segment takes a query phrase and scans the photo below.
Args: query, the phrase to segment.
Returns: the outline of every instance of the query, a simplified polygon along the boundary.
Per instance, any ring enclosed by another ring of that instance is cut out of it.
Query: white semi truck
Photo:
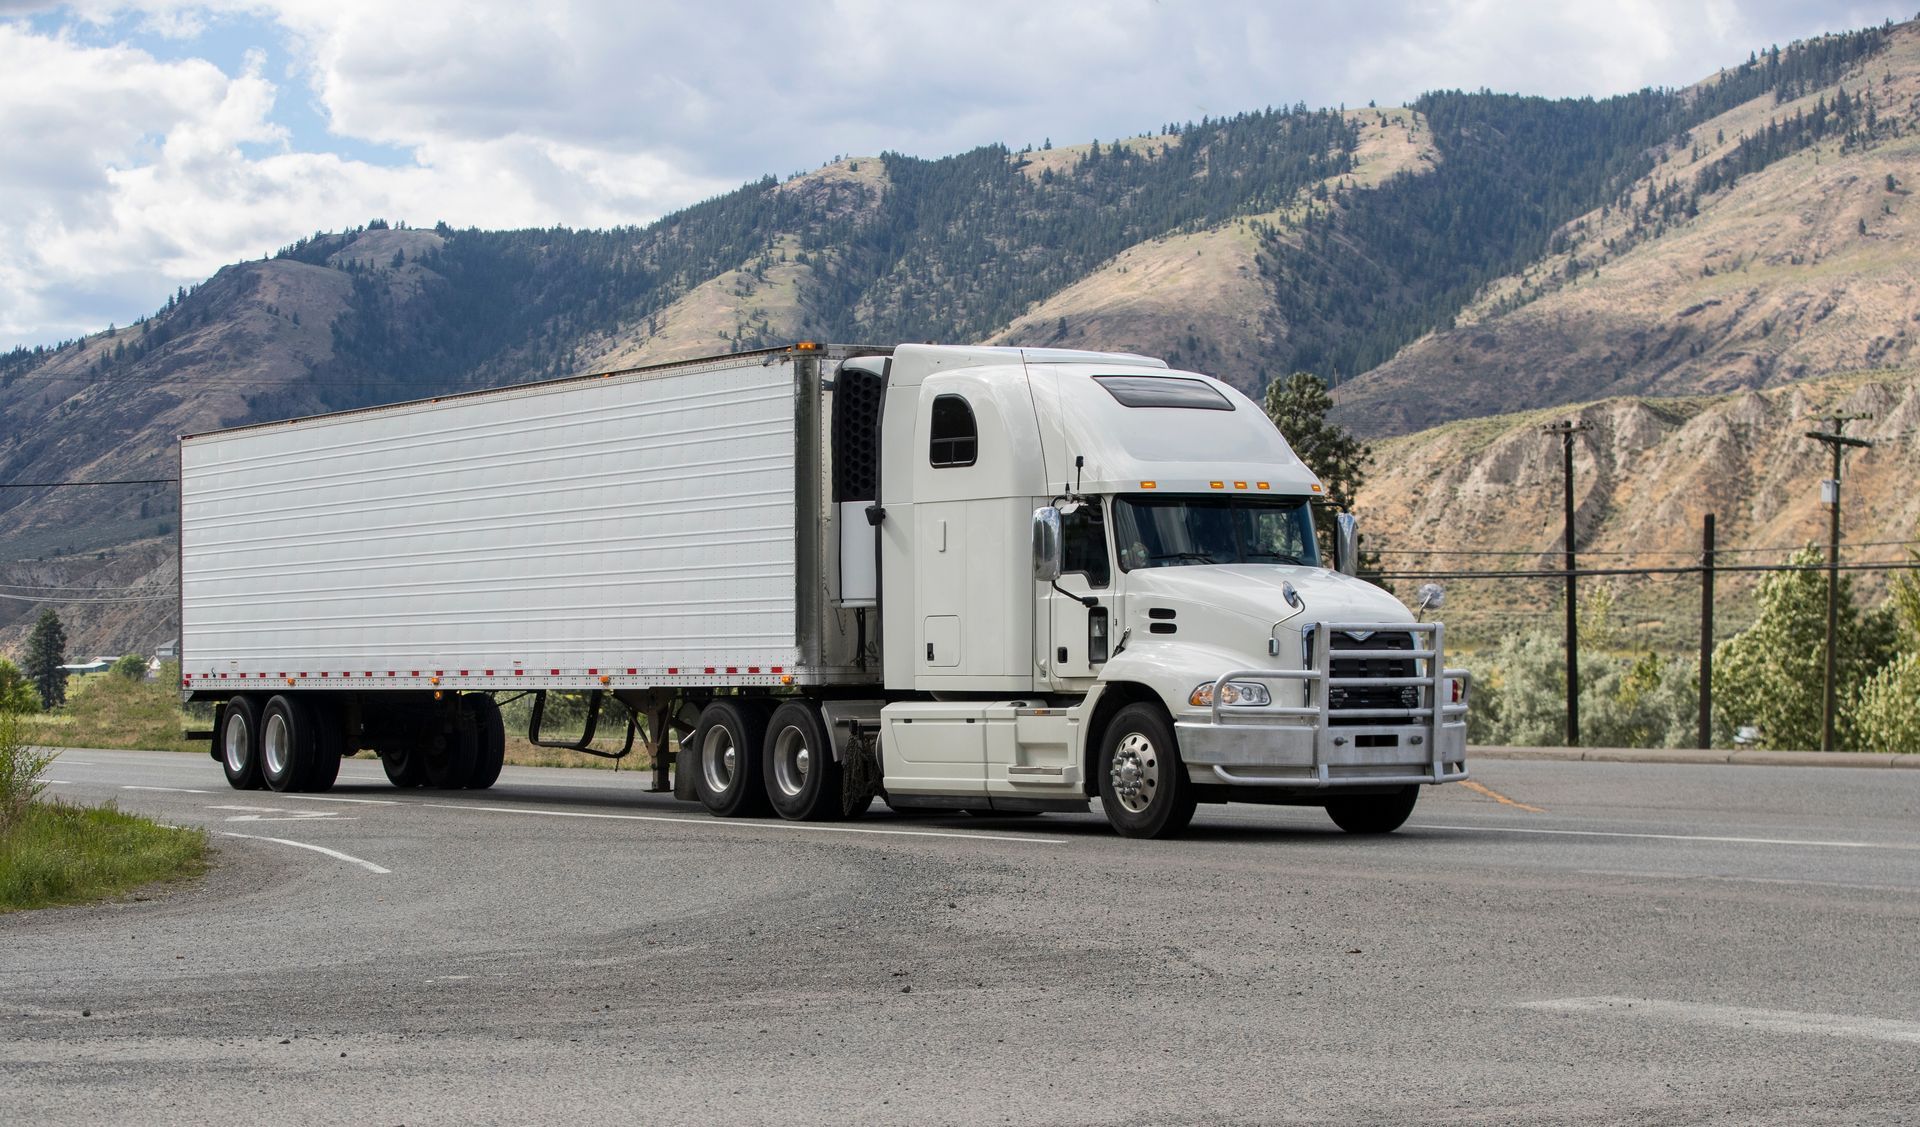
[[[1141,356],[1041,349],[908,345],[880,348],[804,344],[186,436],[180,445],[183,699],[217,702],[211,748],[234,788],[327,789],[343,755],[373,748],[395,785],[484,789],[499,777],[506,738],[498,699],[530,693],[530,740],[588,750],[607,699],[627,705],[622,756],[643,732],[657,785],[723,816],[851,817],[881,796],[892,808],[1015,814],[1086,809],[1096,796],[1117,832],[1150,838],[1179,832],[1201,801],[1320,805],[1349,832],[1391,832],[1409,816],[1421,785],[1464,779],[1468,674],[1443,666],[1441,625],[1419,622],[1391,595],[1352,576],[1353,522],[1341,517],[1337,568],[1323,567],[1311,515],[1323,488],[1255,403],[1224,383]],[[586,694],[585,731],[556,742],[541,729],[550,693]]]

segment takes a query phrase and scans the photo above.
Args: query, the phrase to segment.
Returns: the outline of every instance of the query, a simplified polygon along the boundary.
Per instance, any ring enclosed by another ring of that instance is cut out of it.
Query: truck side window
[[[932,466],[938,468],[964,467],[975,464],[977,447],[977,428],[973,414],[966,400],[959,395],[943,394],[933,399],[929,458]]]
[[[1099,503],[1086,503],[1074,512],[1062,515],[1063,553],[1062,573],[1080,572],[1085,573],[1092,588],[1106,588],[1110,580],[1110,567],[1103,513]]]

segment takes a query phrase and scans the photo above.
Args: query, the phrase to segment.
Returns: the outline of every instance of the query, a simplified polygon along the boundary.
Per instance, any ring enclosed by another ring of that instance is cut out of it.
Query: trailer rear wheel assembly
[[[469,789],[488,789],[497,781],[504,763],[505,741],[504,724],[499,706],[490,694],[465,694],[460,700],[472,722],[478,740],[476,757],[466,785]]]
[[[221,721],[217,737],[224,771],[230,786],[238,790],[258,789],[261,785],[259,761],[259,711],[253,699],[246,696],[236,696],[227,701],[221,711]]]
[[[425,781],[424,758],[420,752],[412,748],[387,745],[379,748],[378,753],[383,769],[391,784],[397,787],[406,788],[421,786]]]
[[[316,752],[310,768],[304,789],[313,792],[323,792],[331,789],[336,781],[342,759],[352,751],[347,746],[347,733],[341,711],[333,702],[323,699],[306,701],[306,706],[313,720],[316,737]]]
[[[766,714],[754,703],[736,698],[718,698],[706,704],[689,745],[697,759],[696,789],[703,804],[716,816],[743,817],[767,813],[769,802],[762,778],[763,748],[767,726]]]
[[[1326,806],[1327,813],[1337,826],[1348,833],[1374,835],[1390,833],[1399,828],[1410,816],[1418,800],[1420,787],[1411,785],[1389,794],[1355,796],[1329,801]]]
[[[306,790],[319,753],[316,727],[311,709],[296,697],[277,695],[269,699],[259,718],[259,767],[261,777],[268,787],[277,792]]]
[[[765,752],[764,778],[767,795],[777,813],[786,819],[806,821],[836,820],[846,815],[843,802],[841,765],[835,761],[819,711],[810,701],[788,700],[777,707],[770,720],[764,746]]]
[[[1120,710],[1110,722],[1103,739],[1103,754],[1100,761],[1099,790],[1109,823],[1123,836],[1157,838],[1175,835],[1188,825],[1195,811],[1196,801],[1179,756],[1171,724],[1157,705],[1135,703]]]
[[[443,740],[421,758],[426,785],[438,789],[465,789],[472,780],[480,748],[479,732],[471,709],[457,705],[453,710],[452,723]]]

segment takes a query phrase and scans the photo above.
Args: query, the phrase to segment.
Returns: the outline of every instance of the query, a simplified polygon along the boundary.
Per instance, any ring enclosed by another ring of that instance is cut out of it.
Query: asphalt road
[[[644,775],[510,768],[490,793],[395,792],[372,761],[350,761],[327,797],[232,792],[207,757],[72,750],[49,772],[62,799],[101,801],[214,831],[219,864],[199,885],[117,905],[0,917],[0,1123],[1128,1122],[1920,1123],[1920,771],[1501,761],[1476,764],[1477,784],[1427,791],[1408,828],[1386,839],[1345,837],[1316,810],[1204,806],[1187,840],[1121,841],[1095,815],[1002,820],[876,816],[836,829],[722,821],[643,790]]]

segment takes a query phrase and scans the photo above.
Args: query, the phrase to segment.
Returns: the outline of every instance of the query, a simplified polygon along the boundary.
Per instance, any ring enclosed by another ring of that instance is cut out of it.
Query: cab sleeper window
[[[977,429],[973,413],[965,399],[958,395],[945,394],[935,397],[932,406],[929,460],[934,468],[950,468],[975,465],[977,448]]]

